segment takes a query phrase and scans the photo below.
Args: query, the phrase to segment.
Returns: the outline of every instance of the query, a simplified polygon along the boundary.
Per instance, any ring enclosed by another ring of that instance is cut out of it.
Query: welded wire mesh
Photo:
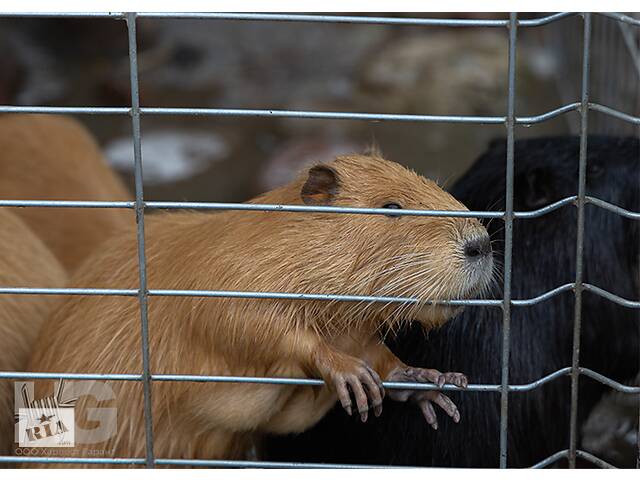
[[[59,379],[133,381],[143,383],[146,454],[144,458],[0,457],[0,462],[90,464],[104,464],[245,467],[333,467],[337,465],[197,459],[169,459],[154,457],[151,398],[153,382],[175,381],[262,383],[296,385],[323,385],[322,380],[308,379],[152,374],[149,365],[148,319],[147,304],[149,296],[195,296],[264,299],[394,302],[416,302],[414,298],[336,295],[271,292],[157,290],[147,288],[144,219],[146,209],[252,210],[278,212],[328,212],[336,214],[377,215],[389,213],[383,209],[188,202],[144,202],[140,117],[148,115],[194,115],[246,117],[274,117],[413,122],[439,122],[481,124],[504,124],[507,136],[506,175],[506,202],[504,212],[456,212],[399,210],[399,215],[413,215],[500,218],[505,222],[504,298],[496,300],[456,300],[436,302],[441,304],[490,306],[503,309],[503,338],[501,384],[497,385],[472,384],[466,390],[481,392],[501,392],[500,466],[505,469],[508,460],[507,435],[509,394],[532,390],[569,374],[572,381],[570,440],[568,447],[533,466],[544,467],[566,457],[573,468],[578,457],[600,467],[611,467],[608,463],[577,448],[578,377],[584,375],[621,392],[640,394],[640,387],[626,386],[579,365],[582,291],[589,291],[625,307],[639,309],[640,301],[626,299],[584,282],[582,274],[582,252],[584,236],[584,207],[591,204],[631,219],[640,220],[640,212],[634,212],[585,195],[588,119],[590,109],[618,119],[632,126],[640,126],[640,116],[623,105],[593,102],[590,90],[590,70],[594,41],[592,34],[592,14],[559,13],[534,19],[520,20],[512,13],[508,20],[474,20],[285,14],[244,14],[222,13],[191,14],[147,13],[76,13],[54,14],[31,13],[26,14],[1,14],[7,17],[48,17],[109,18],[126,21],[128,29],[131,99],[130,105],[119,107],[88,107],[0,106],[0,113],[55,113],[101,115],[130,115],[132,123],[135,169],[135,202],[120,202],[1,200],[0,206],[45,207],[126,208],[136,211],[139,284],[137,289],[43,288],[0,286],[0,294],[59,295],[109,295],[137,297],[139,304],[143,371],[115,374],[60,372],[0,372],[0,379]],[[381,24],[396,25],[504,28],[508,29],[509,57],[507,103],[504,116],[419,115],[279,110],[196,108],[158,108],[140,106],[138,83],[137,44],[136,22],[138,18],[225,20]],[[578,194],[531,212],[515,212],[513,204],[515,127],[519,124],[541,123],[572,111],[579,112],[580,153]],[[582,41],[578,58],[580,72],[576,94],[568,98],[567,103],[551,111],[528,117],[518,117],[515,110],[516,90],[516,61],[518,30],[567,21],[580,22]],[[559,209],[574,206],[578,209],[575,280],[530,299],[511,299],[512,227],[514,218],[535,218]],[[512,306],[533,305],[570,290],[575,292],[574,342],[572,364],[529,384],[509,385],[510,310]],[[639,32],[640,20],[624,14],[597,14],[596,19]],[[434,384],[384,382],[385,388],[438,389]],[[458,390],[453,386],[444,386],[443,390]]]
[[[594,16],[592,23],[591,71],[589,84],[591,100],[611,108],[624,111],[636,117],[640,116],[640,30],[627,23],[606,16]],[[582,48],[581,25],[578,18],[571,18],[561,24],[557,23],[549,27],[547,34],[543,38],[547,51],[553,56],[557,67],[554,72],[562,101],[570,102],[580,96],[581,63],[580,54]],[[606,115],[594,115],[589,122],[589,133],[612,135],[633,135],[638,133],[637,125],[626,122],[612,122]],[[580,130],[580,122],[576,116],[566,116],[572,134],[578,134]],[[630,18],[640,19],[640,13],[629,13]]]

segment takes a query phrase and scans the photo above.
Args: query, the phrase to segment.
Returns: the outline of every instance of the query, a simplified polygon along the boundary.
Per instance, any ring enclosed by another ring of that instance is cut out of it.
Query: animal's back
[[[65,286],[66,274],[63,268],[55,257],[43,243],[20,218],[8,211],[0,208],[0,284],[4,287],[38,287],[59,288]],[[0,299],[0,371],[25,371],[28,357],[41,325],[55,304],[59,301],[59,297],[38,295],[3,295]],[[13,422],[14,410],[14,380],[0,380],[0,450],[3,455],[9,454],[13,441],[14,426]]]
[[[130,200],[131,196],[115,172],[109,167],[96,142],[85,127],[72,118],[52,115],[35,115],[7,114],[0,117],[0,198],[15,200],[67,200],[120,201]],[[25,208],[14,210],[45,243],[67,269],[71,272],[101,243],[114,232],[134,224],[133,211],[124,209],[38,208]]]
[[[202,290],[267,290],[264,280],[245,271],[261,271],[259,252],[266,247],[264,236],[256,232],[255,223],[266,223],[282,213],[247,212],[243,222],[234,222],[235,213],[169,212],[146,217],[146,243],[148,288],[153,289]],[[255,300],[238,300],[175,296],[150,296],[149,301],[149,340],[153,372],[204,375],[301,376],[305,372],[268,370],[276,358],[269,354],[260,362],[254,357],[266,351],[258,347],[250,353],[240,348],[253,338],[257,345],[278,345],[280,325],[255,325],[255,318],[248,317],[239,322],[233,315],[240,313],[237,307],[250,309],[258,304]],[[113,296],[86,296],[63,303],[43,328],[30,363],[30,371],[120,373],[140,373],[142,369],[139,304],[137,297]],[[153,388],[154,431],[156,435],[156,452],[169,457],[185,455],[201,458],[215,458],[220,449],[235,457],[243,456],[249,447],[248,440],[239,435],[231,439],[211,429],[212,405],[195,405],[196,399],[223,391],[229,399],[222,414],[229,415],[232,396],[237,395],[237,410],[231,414],[249,430],[255,427],[246,412],[252,408],[252,401],[264,402],[275,389],[269,386],[210,383],[206,384],[155,382]],[[136,289],[140,283],[135,236],[125,235],[114,238],[79,268],[71,282],[72,287]],[[118,408],[117,434],[98,447],[109,451],[117,444],[117,456],[144,456],[144,428],[142,386],[137,382],[107,382],[115,397],[107,404]],[[165,431],[177,426],[193,433],[193,442],[185,444],[187,436]],[[248,367],[244,358],[251,354],[257,364],[264,364],[265,368]],[[206,409],[209,417],[200,418],[192,412]],[[259,304],[263,309],[275,301],[263,300]],[[77,408],[81,411],[88,400],[83,398]]]

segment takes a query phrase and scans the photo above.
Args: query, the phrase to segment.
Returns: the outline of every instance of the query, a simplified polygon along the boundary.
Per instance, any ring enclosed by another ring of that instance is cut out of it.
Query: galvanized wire
[[[586,140],[588,111],[592,110],[633,125],[640,125],[640,117],[618,110],[612,106],[589,101],[589,41],[592,15],[584,14],[584,39],[581,101],[567,104],[539,115],[524,117],[515,117],[515,61],[517,28],[542,26],[577,15],[573,13],[558,13],[535,19],[521,20],[513,13],[508,20],[435,19],[331,15],[218,13],[192,14],[110,12],[106,13],[2,13],[3,17],[20,17],[109,18],[127,21],[128,31],[131,92],[131,105],[120,107],[90,107],[0,106],[0,113],[31,113],[109,115],[131,115],[133,131],[136,193],[134,202],[57,201],[31,200],[0,200],[0,207],[128,208],[136,211],[139,282],[139,289],[0,287],[0,294],[51,295],[112,295],[137,297],[140,305],[143,370],[141,374],[55,373],[33,372],[0,372],[0,379],[52,379],[134,381],[143,383],[146,445],[146,458],[0,457],[0,463],[12,462],[39,463],[156,465],[286,468],[308,467],[312,468],[349,467],[343,464],[305,464],[281,462],[258,462],[194,459],[154,459],[151,402],[151,386],[154,381],[261,383],[285,385],[324,385],[319,379],[161,374],[155,375],[150,372],[148,333],[148,296],[193,296],[259,299],[394,302],[417,302],[414,298],[319,294],[313,293],[219,291],[201,290],[148,290],[146,283],[146,262],[144,250],[144,209],[186,209],[381,215],[387,213],[384,209],[241,204],[206,202],[145,202],[143,194],[140,116],[151,115],[295,118],[374,121],[487,124],[505,124],[507,131],[507,185],[505,211],[459,212],[428,210],[400,210],[399,215],[454,217],[501,218],[505,220],[505,276],[503,298],[488,300],[455,300],[432,303],[503,307],[502,377],[500,385],[472,384],[466,391],[501,392],[500,467],[507,466],[508,393],[527,392],[569,374],[572,382],[571,433],[569,449],[561,451],[536,464],[534,468],[544,467],[562,458],[568,458],[571,467],[579,457],[601,467],[612,467],[606,462],[577,448],[577,388],[579,376],[585,375],[617,391],[632,394],[640,394],[640,387],[624,385],[598,373],[579,366],[580,308],[583,291],[588,291],[627,308],[640,308],[640,302],[622,298],[596,286],[584,283],[582,276],[582,247],[584,240],[584,207],[588,203],[634,220],[640,219],[640,214],[586,195],[584,187],[587,147]],[[509,29],[509,69],[507,114],[503,116],[418,115],[345,112],[329,112],[264,109],[176,108],[141,107],[139,103],[136,39],[136,18],[307,22],[419,26],[480,27],[500,27]],[[541,123],[573,111],[579,111],[581,120],[579,195],[563,199],[534,211],[513,212],[513,155],[515,126]],[[514,218],[535,218],[573,204],[578,208],[577,266],[575,282],[559,286],[530,299],[512,299],[510,287],[512,240],[512,223]],[[508,378],[511,306],[535,305],[568,291],[575,291],[574,345],[572,365],[527,384],[510,386]],[[440,389],[434,384],[384,382],[384,387],[429,390]],[[598,14],[622,23],[629,28],[640,26],[640,20],[618,13]],[[459,390],[456,386],[446,385],[441,390]]]
[[[162,374],[151,374],[151,381],[180,382],[220,383],[241,383],[306,386],[324,386],[324,381],[320,379],[275,377],[258,377],[218,375]],[[142,381],[143,374],[115,373],[111,374],[95,373],[47,372],[13,372],[5,371],[0,373],[0,379],[43,380],[56,380],[60,379],[82,381],[94,380],[99,381]],[[453,385],[445,385],[441,387],[431,383],[397,382],[383,381],[383,387],[390,389],[460,391],[490,393],[501,392],[503,386],[499,384],[471,384],[463,390]],[[508,385],[508,392],[519,393],[530,392],[561,377],[570,376],[572,372],[572,367],[565,367],[529,383],[516,385]],[[640,386],[624,385],[590,369],[580,367],[580,373],[617,391],[626,394],[640,394]]]
[[[136,14],[138,18],[153,19],[192,19],[259,21],[267,21],[328,23],[364,24],[386,25],[419,26],[460,27],[508,27],[508,20],[496,19],[444,19],[422,18],[405,18],[370,16],[326,15],[263,13],[184,13],[148,12]],[[103,18],[126,20],[128,14],[121,12],[66,12],[62,13],[42,12],[12,12],[10,13],[2,13],[2,17],[35,18]],[[519,26],[526,27],[533,27],[546,25],[566,17],[575,15],[575,13],[564,12],[533,19],[519,20]]]
[[[639,132],[634,126],[639,125],[640,109],[640,36],[640,14],[634,13],[628,15],[609,13],[592,15],[592,63],[590,83],[591,97],[596,103],[591,106],[593,110],[605,113],[605,115],[594,115],[590,120],[590,133],[613,135],[635,135]],[[542,37],[546,42],[547,51],[554,56],[558,68],[554,71],[562,100],[566,102],[574,102],[581,94],[580,86],[581,68],[579,61],[582,49],[579,18],[575,17],[562,24],[556,24],[549,28],[548,34]],[[580,131],[579,117],[567,117],[571,131],[577,135]],[[611,122],[611,115],[623,122]]]
[[[517,13],[511,13],[509,25],[507,101],[507,119],[506,123],[507,139],[506,166],[505,215],[504,219],[505,225],[503,298],[502,308],[503,312],[502,338],[501,379],[500,441],[500,453],[499,460],[500,468],[506,468],[508,457],[508,411],[509,377],[510,345],[511,311],[511,287],[514,207],[514,167],[515,133],[516,67],[517,39]]]
[[[172,202],[150,201],[144,203],[145,209],[162,209],[223,210],[285,212],[294,212],[385,215],[389,213],[385,209],[369,208],[292,205],[257,204],[206,202]],[[135,208],[135,202],[119,201],[78,201],[44,200],[6,200],[0,199],[0,207],[33,207],[56,208]],[[419,210],[404,209],[398,211],[397,215],[416,216],[462,217],[471,218],[504,218],[506,212],[500,211],[463,211]],[[578,196],[570,196],[535,210],[514,212],[514,218],[537,218],[552,212],[562,207],[575,204]],[[640,212],[634,212],[597,198],[586,196],[586,202],[630,219],[640,219]]]
[[[224,298],[265,299],[304,301],[374,302],[381,303],[416,303],[420,301],[434,305],[467,306],[500,307],[504,304],[504,299],[463,299],[441,300],[421,300],[412,297],[372,296],[310,293],[272,292],[263,292],[220,290],[188,290],[150,289],[146,291],[148,296],[178,296]],[[94,296],[139,296],[139,289],[60,288],[15,287],[0,287],[0,294],[15,295],[71,295]],[[514,306],[532,306],[543,302],[565,292],[574,290],[575,283],[567,283],[527,299],[511,299],[510,304]],[[583,282],[583,290],[588,291],[619,305],[627,308],[640,309],[640,301],[630,300],[616,295],[596,286]]]
[[[589,96],[590,53],[591,37],[591,17],[590,13],[584,13],[584,22],[582,68],[582,79],[581,120],[578,181],[577,216],[576,261],[576,269],[574,291],[575,296],[574,313],[573,345],[571,385],[570,431],[569,454],[569,468],[575,468],[578,437],[577,415],[578,407],[578,399],[579,369],[582,311],[583,274],[584,252],[585,209],[586,185]]]
[[[502,124],[506,123],[506,117],[496,116],[396,114],[322,111],[287,110],[271,109],[250,109],[166,107],[140,107],[140,115],[177,116],[209,116],[232,117],[261,117],[286,118],[336,120],[355,120],[377,122],[389,121],[396,122],[486,124]],[[87,107],[23,106],[1,105],[0,113],[66,114],[107,115],[131,115],[131,107]],[[575,102],[567,104],[539,115],[516,117],[515,123],[519,125],[531,125],[545,122],[559,116],[579,109],[580,103]],[[640,124],[640,116],[634,116],[607,106],[596,103],[591,103],[590,108],[601,112],[607,115],[635,125]]]
[[[128,48],[130,68],[131,108],[131,114],[133,138],[135,190],[136,233],[138,258],[139,283],[138,296],[140,310],[141,328],[141,341],[143,372],[142,376],[143,392],[146,460],[145,464],[147,468],[154,468],[153,439],[152,402],[149,343],[148,314],[148,299],[146,267],[144,217],[143,178],[140,117],[137,52],[136,13],[128,13],[126,20],[128,35]]]

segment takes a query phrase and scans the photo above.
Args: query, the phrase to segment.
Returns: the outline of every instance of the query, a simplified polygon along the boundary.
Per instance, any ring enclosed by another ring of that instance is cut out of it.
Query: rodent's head
[[[474,297],[484,292],[492,278],[493,258],[489,235],[478,219],[448,217],[397,215],[398,209],[445,210],[468,210],[463,205],[433,182],[398,164],[375,156],[352,155],[338,157],[331,163],[313,166],[301,178],[300,196],[303,203],[309,205],[344,206],[389,209],[389,215],[316,214],[312,232],[307,240],[311,246],[323,241],[321,252],[329,252],[332,264],[331,275],[324,283],[343,293],[348,292],[365,295],[419,298],[420,303],[404,303],[346,304],[341,313],[357,317],[375,312],[380,327],[394,327],[405,319],[415,319],[428,328],[438,325],[449,319],[458,309],[440,305],[429,305],[427,300],[445,300]],[[312,263],[327,260],[319,258]],[[310,264],[309,270],[317,266]]]

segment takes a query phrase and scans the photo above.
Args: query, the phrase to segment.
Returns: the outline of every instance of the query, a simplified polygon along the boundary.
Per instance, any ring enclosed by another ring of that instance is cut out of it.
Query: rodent
[[[499,467],[500,394],[477,392],[451,392],[451,397],[468,415],[454,430],[445,422],[436,434],[422,426],[411,409],[400,409],[391,403],[385,406],[385,415],[359,426],[334,408],[317,426],[300,435],[266,440],[263,460],[333,462],[454,467]],[[473,306],[425,338],[419,328],[409,328],[396,338],[389,337],[390,348],[406,363],[463,371],[477,384],[500,384],[502,313],[500,309]],[[540,217],[514,220],[512,299],[528,299],[575,280],[577,214],[574,207],[566,206]],[[510,384],[527,384],[571,364],[575,296],[569,291],[532,306],[514,306],[511,311]],[[571,397],[569,377],[562,377],[530,391],[509,394],[508,466],[526,468],[568,447]],[[638,267],[639,223],[587,203],[585,211],[584,280],[624,298],[638,301]],[[623,383],[638,371],[640,315],[637,309],[625,308],[586,290],[583,296],[580,364]],[[514,210],[528,212],[576,194],[580,138],[563,136],[526,139],[515,141]],[[587,194],[636,212],[640,211],[640,143],[637,138],[620,138],[591,135],[587,142]],[[504,210],[506,141],[497,139],[450,191],[472,210]],[[608,387],[581,375],[578,414],[579,426]],[[495,219],[487,225],[495,246],[496,261],[502,262],[503,223]],[[501,285],[492,291],[490,298],[503,298]]]
[[[66,271],[46,246],[17,215],[0,207],[0,286],[5,287],[47,287],[52,288],[63,287],[67,279]],[[44,295],[0,294],[0,364],[0,371],[25,371],[32,347],[41,325],[48,316],[52,308],[59,299],[53,296]],[[0,455],[13,455],[14,433],[14,380],[0,379]]]
[[[15,200],[69,200],[126,201],[131,199],[131,195],[115,172],[109,167],[91,133],[78,121],[70,117],[54,115],[7,114],[0,117],[0,199]],[[86,257],[110,235],[135,223],[133,211],[119,208],[71,208],[29,207],[12,210],[39,236],[69,272],[73,272]]]
[[[252,199],[250,203],[376,207],[389,208],[389,215],[350,215],[323,213],[263,212],[172,212],[151,216],[147,221],[146,241],[148,288],[153,289],[197,289],[373,295],[402,295],[431,300],[472,297],[487,287],[494,268],[488,234],[477,219],[397,215],[397,208],[418,209],[465,210],[464,206],[432,182],[395,163],[377,157],[354,155],[338,157],[330,163],[312,167],[291,183]],[[153,382],[153,401],[155,456],[173,458],[241,458],[263,433],[301,432],[317,422],[339,398],[344,409],[367,421],[369,407],[379,416],[384,392],[380,379],[449,383],[466,387],[465,375],[409,367],[400,362],[380,340],[387,331],[397,329],[408,311],[428,329],[446,322],[456,309],[443,305],[359,303],[259,299],[150,296],[149,301],[150,352],[153,373],[324,378],[328,387],[227,383]],[[50,319],[40,338],[29,368],[34,371],[66,372],[141,372],[140,321],[136,297],[73,296],[68,298]],[[73,286],[136,288],[138,284],[136,245],[127,239],[114,239],[81,268],[71,282]],[[117,456],[144,456],[144,426],[142,412],[142,386],[136,382],[113,383],[118,411],[118,432],[114,437],[97,447]],[[439,391],[389,390],[386,397],[417,403],[428,423],[437,428],[434,405],[444,409],[456,422],[461,417],[456,407]],[[80,400],[75,417],[81,416],[84,405]],[[351,401],[348,389],[353,391],[356,401]]]

